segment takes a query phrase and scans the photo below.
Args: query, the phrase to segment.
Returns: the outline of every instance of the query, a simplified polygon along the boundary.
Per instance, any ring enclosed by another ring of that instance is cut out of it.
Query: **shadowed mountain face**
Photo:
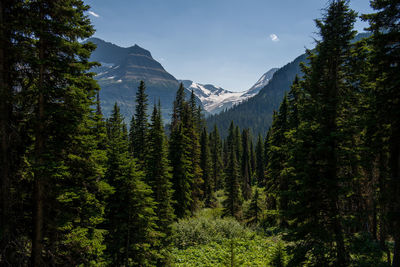
[[[102,108],[105,116],[109,116],[115,102],[119,104],[122,113],[128,122],[134,112],[137,88],[142,79],[145,83],[150,107],[148,111],[152,110],[151,106],[161,100],[162,111],[164,120],[168,121],[172,112],[173,103],[179,83],[175,78],[164,69],[160,63],[153,59],[150,52],[136,45],[128,48],[123,48],[97,38],[91,38],[87,40],[97,45],[97,49],[92,53],[91,60],[99,62],[103,65],[92,70],[97,73],[96,78],[101,88],[100,95]],[[190,92],[187,92],[188,97]]]

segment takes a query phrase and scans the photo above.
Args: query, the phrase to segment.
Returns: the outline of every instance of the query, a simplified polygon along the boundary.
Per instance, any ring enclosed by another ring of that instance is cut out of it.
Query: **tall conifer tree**
[[[139,162],[145,162],[145,157],[147,145],[148,122],[147,115],[147,107],[148,105],[147,100],[147,96],[145,92],[146,89],[144,81],[140,81],[140,86],[139,84],[138,90],[136,94],[136,100],[134,128],[131,130],[133,133],[133,151],[135,158],[139,159]]]
[[[171,124],[171,133],[169,149],[169,156],[172,168],[172,179],[174,194],[175,208],[175,213],[179,219],[190,214],[193,206],[192,191],[193,179],[192,164],[191,159],[192,153],[188,146],[190,145],[191,140],[188,136],[188,131],[184,122],[186,121],[188,106],[187,102],[185,100],[185,89],[181,83],[175,98]]]
[[[147,180],[153,191],[153,196],[157,206],[155,210],[157,218],[157,224],[158,230],[164,235],[162,245],[166,247],[169,243],[169,239],[171,234],[171,225],[175,217],[173,207],[173,202],[172,197],[173,195],[171,179],[172,177],[168,159],[168,155],[166,139],[163,126],[161,114],[161,107],[159,102],[158,107],[155,105],[151,118],[151,123],[149,131],[148,146],[148,152],[146,156],[146,172]]]
[[[223,187],[222,175],[222,171],[224,167],[222,157],[222,145],[220,137],[217,126],[215,124],[213,130],[210,134],[210,151],[211,155],[212,173],[212,179],[214,184],[213,186],[215,190],[220,189]]]
[[[370,21],[370,26],[369,30],[373,32],[372,45],[373,49],[372,60],[373,66],[372,81],[377,83],[373,89],[378,109],[376,110],[379,120],[380,125],[386,125],[383,127],[389,127],[389,133],[385,136],[388,140],[389,150],[389,166],[390,170],[389,179],[387,182],[387,196],[388,210],[387,217],[390,224],[390,232],[393,237],[395,243],[394,250],[394,254],[392,266],[400,267],[400,162],[400,97],[399,88],[400,80],[398,75],[400,68],[399,54],[400,49],[398,44],[400,39],[400,20],[399,22],[400,7],[398,1],[371,0],[371,7],[377,12],[364,17]]]
[[[106,240],[107,252],[108,259],[112,265],[134,265],[139,266],[154,264],[157,258],[153,246],[157,245],[157,240],[159,240],[159,234],[156,230],[156,217],[155,213],[156,205],[152,197],[153,192],[143,181],[145,177],[144,173],[138,170],[135,162],[130,156],[128,150],[129,145],[124,128],[123,118],[120,113],[119,108],[116,103],[112,114],[108,121],[109,134],[108,165],[106,176],[114,191],[108,200],[106,222],[108,233]]]
[[[265,184],[265,161],[264,146],[261,135],[259,133],[256,146],[256,168],[255,173],[258,186],[264,186]]]
[[[202,170],[203,190],[204,193],[203,196],[206,206],[209,207],[211,206],[213,201],[214,183],[212,179],[212,167],[211,160],[209,143],[208,134],[206,128],[204,127],[202,132],[201,134],[200,145],[201,149],[200,160],[200,166]]]
[[[241,207],[243,201],[240,188],[239,178],[239,174],[240,170],[236,159],[235,140],[235,132],[233,123],[232,121],[229,131],[228,141],[229,153],[228,162],[225,171],[225,191],[228,197],[224,200],[223,205],[224,209],[223,214],[226,216],[231,216],[236,218],[240,218],[242,210]]]
[[[353,26],[356,16],[354,11],[350,10],[346,1],[331,1],[322,20],[316,20],[322,40],[317,43],[315,54],[309,52],[310,67],[304,67],[304,81],[302,85],[307,97],[302,108],[302,121],[296,133],[298,141],[295,145],[292,158],[294,163],[296,182],[292,188],[292,193],[297,196],[295,202],[291,202],[290,213],[293,217],[296,228],[291,236],[302,241],[302,245],[297,247],[296,251],[305,257],[305,253],[311,253],[312,263],[318,265],[325,265],[329,262],[333,262],[337,266],[349,266],[349,252],[345,245],[343,226],[343,217],[339,209],[341,199],[346,191],[347,178],[340,173],[338,164],[340,151],[339,143],[343,141],[340,134],[339,110],[349,85],[345,73],[347,60],[350,52],[350,43],[354,36]]]

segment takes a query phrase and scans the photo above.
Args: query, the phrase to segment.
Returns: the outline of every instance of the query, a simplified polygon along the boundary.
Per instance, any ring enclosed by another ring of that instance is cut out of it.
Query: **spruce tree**
[[[188,105],[185,99],[185,94],[183,85],[181,83],[177,92],[172,115],[171,126],[171,133],[169,149],[169,157],[172,168],[172,181],[174,193],[173,198],[175,202],[174,210],[178,218],[181,218],[190,214],[193,206],[192,189],[194,181],[193,170],[193,165],[191,161],[192,153],[191,149],[189,147],[192,141],[188,135],[191,133],[186,124],[189,118],[188,109]]]
[[[212,168],[209,143],[207,129],[204,127],[202,132],[201,134],[200,145],[201,149],[200,158],[200,166],[202,170],[203,190],[204,194],[203,195],[203,199],[205,200],[205,204],[208,208],[209,207],[213,204],[214,200],[213,198],[214,188],[214,184],[212,178]]]
[[[389,133],[385,136],[388,140],[389,150],[389,163],[390,171],[388,184],[387,199],[388,207],[387,218],[390,223],[390,232],[393,237],[395,243],[394,248],[392,266],[400,266],[400,162],[400,111],[399,77],[399,72],[400,64],[398,56],[400,51],[398,44],[400,35],[399,22],[400,7],[396,1],[371,0],[371,7],[377,12],[363,17],[370,21],[370,26],[369,30],[373,32],[372,43],[373,51],[372,55],[373,71],[370,76],[372,81],[376,82],[373,91],[377,105],[380,107],[376,110],[381,125],[389,126]]]
[[[129,151],[132,156],[134,156],[135,144],[135,128],[136,126],[135,115],[132,115],[131,122],[130,120],[129,134],[128,139],[129,137]]]
[[[210,134],[210,151],[211,155],[212,173],[213,187],[215,190],[222,189],[223,187],[223,183],[222,179],[223,171],[224,167],[222,157],[222,145],[220,137],[217,126],[215,124],[213,130]]]
[[[309,67],[303,68],[305,74],[302,86],[306,97],[302,106],[302,120],[296,133],[297,141],[291,152],[292,165],[296,182],[290,186],[292,200],[289,214],[293,220],[294,231],[290,236],[302,241],[301,245],[297,246],[295,259],[299,259],[308,255],[313,265],[327,265],[330,261],[337,266],[349,266],[349,253],[344,240],[343,218],[340,209],[340,202],[344,197],[349,179],[345,173],[339,172],[339,156],[342,152],[339,145],[344,141],[340,134],[339,111],[343,100],[350,85],[346,76],[346,66],[351,47],[350,43],[354,36],[353,26],[356,16],[354,12],[350,10],[346,1],[332,1],[326,11],[322,20],[316,20],[322,40],[317,43],[315,54],[309,51]]]
[[[203,187],[202,172],[200,165],[200,141],[199,135],[201,131],[200,128],[200,124],[201,122],[197,112],[198,111],[195,99],[194,92],[192,91],[189,103],[186,105],[183,119],[184,133],[188,138],[189,143],[185,144],[186,145],[186,149],[189,153],[191,165],[190,171],[192,178],[191,190],[192,198],[191,212],[193,213],[200,207],[203,196],[203,192],[202,187]]]
[[[225,190],[227,197],[223,202],[223,208],[224,206],[223,212],[224,216],[230,216],[234,217],[238,219],[241,218],[241,206],[243,201],[242,198],[239,181],[239,169],[238,164],[236,158],[236,153],[233,146],[229,148],[229,152],[230,151],[229,155],[228,164],[225,171]]]
[[[268,164],[267,168],[268,178],[268,189],[267,191],[270,195],[275,197],[278,205],[279,217],[279,222],[281,226],[286,226],[286,222],[283,215],[287,210],[288,201],[286,196],[288,188],[288,176],[285,170],[288,160],[287,138],[285,137],[285,133],[288,129],[288,122],[287,118],[288,106],[287,96],[285,95],[282,103],[279,109],[279,112],[275,114],[269,139]]]
[[[109,142],[107,171],[106,176],[114,191],[107,201],[106,218],[106,224],[108,231],[106,242],[108,259],[112,265],[150,265],[155,263],[156,255],[153,246],[158,244],[159,234],[156,230],[156,215],[154,211],[157,207],[152,197],[153,192],[143,181],[146,175],[141,171],[139,171],[135,161],[130,156],[128,150],[129,145],[125,135],[124,128],[123,118],[120,113],[119,107],[115,104],[112,114],[108,121],[109,134],[108,138]]]
[[[256,153],[255,151],[256,157],[256,168],[255,173],[258,186],[264,186],[265,184],[265,161],[264,146],[261,135],[259,133],[256,146]]]
[[[159,102],[158,107],[155,105],[151,118],[151,122],[148,139],[148,152],[146,155],[146,172],[147,180],[153,191],[153,197],[156,203],[157,228],[163,235],[162,240],[163,240],[162,244],[164,247],[169,245],[169,240],[171,233],[171,225],[175,217],[173,207],[173,202],[172,197],[173,195],[171,179],[172,177],[168,159],[168,155],[166,139],[163,126],[161,114],[161,107]]]
[[[146,87],[144,82],[140,80],[140,84],[137,91],[136,96],[135,118],[133,132],[133,147],[134,157],[138,159],[140,163],[145,161],[145,157],[147,145],[147,134],[148,130],[147,107],[148,105],[147,100],[147,96],[145,92]]]
[[[250,148],[250,157],[251,175],[250,184],[253,185],[255,184],[254,175],[254,174],[256,167],[256,156],[253,142],[253,138],[250,132],[249,136]]]
[[[23,29],[25,62],[18,63],[25,68],[24,75],[30,73],[27,77],[19,76],[24,80],[23,93],[24,109],[29,110],[25,117],[27,125],[24,131],[30,132],[32,140],[25,158],[30,167],[29,171],[32,175],[33,210],[32,227],[31,265],[40,266],[47,262],[54,264],[69,265],[85,264],[95,259],[95,254],[102,255],[100,245],[97,252],[85,247],[84,243],[101,243],[101,235],[96,226],[101,221],[102,213],[101,204],[97,203],[96,192],[99,188],[97,162],[92,159],[96,143],[90,130],[94,126],[91,116],[91,107],[95,105],[96,92],[98,88],[92,75],[87,71],[96,64],[88,62],[91,52],[95,47],[90,43],[81,44],[80,40],[90,37],[95,32],[84,12],[90,8],[78,0],[66,1],[28,1],[20,2],[27,28]],[[78,209],[83,202],[88,206],[77,212],[70,212]],[[16,37],[17,42],[22,40]]]
[[[250,203],[249,208],[246,215],[247,224],[255,224],[259,223],[261,219],[262,211],[259,201],[259,192],[257,187],[254,193]]]
[[[22,216],[21,212],[17,213],[18,207],[22,206],[24,194],[30,195],[30,188],[26,186],[22,187],[20,170],[23,157],[26,151],[24,142],[26,138],[31,143],[30,138],[23,137],[28,134],[21,132],[25,120],[26,111],[20,108],[23,101],[19,101],[22,91],[13,90],[16,88],[24,88],[23,84],[25,76],[18,72],[18,65],[24,64],[26,53],[23,54],[24,44],[30,45],[30,41],[23,38],[25,29],[28,29],[29,24],[26,20],[22,20],[26,14],[23,7],[23,1],[2,1],[0,7],[0,110],[0,226],[0,265],[5,264],[7,262],[11,265],[28,265],[28,262],[23,260],[20,256],[21,246],[15,246],[21,243],[21,238],[25,238],[29,235],[28,228],[23,225],[20,219],[28,216]],[[16,79],[19,75],[20,79]]]
[[[249,129],[244,129],[241,136],[242,138],[241,143],[242,141],[242,152],[241,165],[242,187],[242,193],[245,200],[246,200],[250,199],[251,195],[251,162],[250,155],[249,134]]]
[[[225,168],[225,192],[227,196],[223,203],[224,210],[223,214],[226,216],[230,216],[234,217],[238,219],[241,218],[241,207],[243,200],[240,187],[240,169],[236,157],[237,152],[236,148],[237,142],[235,141],[236,137],[235,133],[236,129],[232,121],[231,122],[228,135],[226,142],[227,156],[226,160],[227,164]]]

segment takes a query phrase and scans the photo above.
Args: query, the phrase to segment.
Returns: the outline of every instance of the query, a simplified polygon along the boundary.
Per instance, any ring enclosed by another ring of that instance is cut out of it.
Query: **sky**
[[[303,53],[306,48],[313,48],[318,37],[314,19],[321,18],[323,10],[327,5],[326,0],[84,0],[91,8],[88,14],[96,30],[94,36],[124,47],[128,47],[136,44],[150,51],[154,59],[161,63],[166,70],[178,79],[185,79],[204,84],[212,84],[233,91],[243,91],[248,89],[268,70],[275,67],[281,67],[290,62]],[[360,14],[372,12],[368,0],[351,0],[350,7]],[[356,31],[362,31],[368,25],[360,20],[355,24]]]

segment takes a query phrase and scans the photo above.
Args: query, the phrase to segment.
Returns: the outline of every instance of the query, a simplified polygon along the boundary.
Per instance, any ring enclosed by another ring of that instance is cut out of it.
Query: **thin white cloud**
[[[278,42],[279,40],[278,36],[277,35],[273,33],[274,34],[270,34],[270,36],[269,36],[273,42]]]
[[[97,18],[101,16],[100,15],[92,11],[88,11],[89,14]]]

